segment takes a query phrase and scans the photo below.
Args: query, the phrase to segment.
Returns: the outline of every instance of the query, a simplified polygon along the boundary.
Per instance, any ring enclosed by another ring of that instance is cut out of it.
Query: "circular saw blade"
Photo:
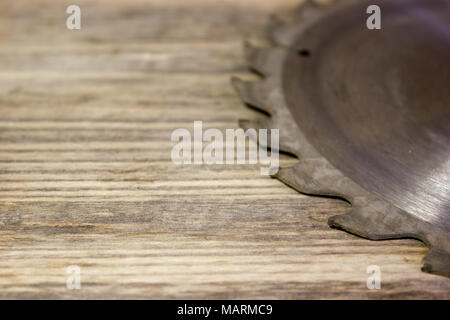
[[[264,76],[263,82],[249,83],[234,78],[233,82],[243,101],[270,116],[256,121],[241,121],[242,127],[280,128],[280,150],[296,155],[301,160],[296,166],[282,169],[274,176],[301,193],[344,198],[354,206],[350,213],[330,218],[330,225],[373,240],[413,237],[422,241],[432,249],[425,259],[423,271],[450,277],[450,97],[448,90],[450,75],[450,3],[446,0],[395,0],[363,1],[341,0],[329,5],[318,5],[311,2],[303,3],[291,23],[283,23],[275,19],[269,29],[269,35],[275,47],[267,48],[246,47],[247,57],[252,68]],[[366,7],[375,3],[382,11],[382,30],[369,30],[366,26]]]

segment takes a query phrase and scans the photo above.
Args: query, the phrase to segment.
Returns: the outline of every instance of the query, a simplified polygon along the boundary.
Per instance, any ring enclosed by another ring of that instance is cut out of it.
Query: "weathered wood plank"
[[[176,128],[192,128],[193,120],[204,120],[204,128],[237,128],[238,118],[256,118],[259,114],[243,107],[229,84],[230,75],[239,74],[254,80],[248,73],[241,46],[244,37],[262,35],[263,26],[271,12],[293,7],[297,0],[270,1],[146,0],[78,0],[83,12],[82,31],[68,31],[65,27],[65,9],[69,2],[15,0],[0,4],[0,298],[240,298],[244,299],[261,298],[450,298],[450,280],[420,272],[421,260],[427,250],[420,242],[411,240],[372,242],[328,228],[326,221],[331,215],[345,213],[349,208],[345,202],[301,195],[277,181],[260,175],[258,165],[175,166],[170,160],[170,134]],[[82,289],[75,292],[66,288],[66,267],[77,264],[82,269]],[[382,289],[373,291],[366,289],[366,267],[377,264],[382,269]],[[297,160],[282,156],[281,165],[293,165]]]

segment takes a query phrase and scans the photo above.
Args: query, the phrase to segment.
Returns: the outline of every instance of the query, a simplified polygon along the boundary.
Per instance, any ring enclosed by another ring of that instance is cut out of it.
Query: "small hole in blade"
[[[310,51],[306,49],[303,49],[298,51],[299,56],[304,57],[308,57],[312,54],[311,53]]]

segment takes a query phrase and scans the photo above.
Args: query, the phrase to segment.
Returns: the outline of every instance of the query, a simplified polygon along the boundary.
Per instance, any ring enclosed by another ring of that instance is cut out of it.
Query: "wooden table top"
[[[16,0],[0,2],[0,298],[143,298],[236,299],[283,298],[287,299],[450,298],[450,279],[423,273],[419,270],[427,248],[416,240],[373,242],[327,227],[327,217],[349,211],[349,206],[342,201],[301,195],[276,180],[261,175],[257,165],[176,165],[171,162],[171,133],[178,128],[192,128],[194,120],[202,120],[205,128],[238,128],[238,118],[255,119],[259,114],[244,107],[230,85],[232,74],[252,79],[243,56],[242,43],[245,38],[261,38],[269,14],[296,6],[297,0],[218,0],[76,0],[82,11],[82,30],[68,30],[65,25],[67,1],[39,0]],[[377,264],[383,273],[381,290],[366,289],[367,268]],[[81,267],[81,289],[71,291],[66,287],[68,266]],[[298,160],[282,155],[281,166],[293,165]]]

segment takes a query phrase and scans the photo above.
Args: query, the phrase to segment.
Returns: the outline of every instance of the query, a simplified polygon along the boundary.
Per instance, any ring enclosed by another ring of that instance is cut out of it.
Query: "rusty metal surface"
[[[303,4],[290,24],[275,20],[269,29],[269,35],[274,44],[274,48],[261,48],[247,47],[248,60],[252,68],[264,75],[264,79],[256,84],[234,80],[236,88],[245,102],[271,116],[255,122],[242,121],[242,127],[281,128],[280,150],[289,152],[299,157],[300,161],[297,166],[280,170],[276,177],[302,193],[345,198],[354,208],[348,214],[331,218],[329,224],[373,240],[412,237],[424,242],[432,249],[425,260],[423,271],[450,276],[450,62],[450,0],[416,0],[352,1],[337,1],[334,5],[319,6],[311,2]],[[382,30],[367,30],[365,23],[367,18],[366,9],[369,4],[378,4],[382,10]]]

